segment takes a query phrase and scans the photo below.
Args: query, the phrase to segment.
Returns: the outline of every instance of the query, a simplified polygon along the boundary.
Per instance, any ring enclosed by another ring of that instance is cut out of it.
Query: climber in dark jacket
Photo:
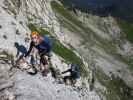
[[[70,75],[68,76],[66,76],[63,78],[65,83],[68,81],[66,80],[70,80],[73,86],[76,82],[78,78],[79,80],[80,76],[79,66],[75,64],[71,64],[71,68],[61,73],[64,74],[68,72],[70,72]]]
[[[40,65],[43,64],[43,66],[49,65],[48,64],[48,63],[46,59],[44,59],[45,54],[46,55],[49,56],[49,54],[51,51],[52,47],[51,42],[47,36],[40,36],[38,32],[35,31],[31,33],[31,37],[32,41],[31,41],[29,50],[28,51],[25,56],[26,57],[30,54],[33,48],[36,48],[37,49],[40,56]],[[43,75],[46,68],[44,67],[42,69],[43,71]]]

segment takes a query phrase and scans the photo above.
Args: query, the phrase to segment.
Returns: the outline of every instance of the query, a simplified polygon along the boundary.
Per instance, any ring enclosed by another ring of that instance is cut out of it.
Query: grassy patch
[[[96,77],[101,84],[106,87],[107,91],[105,92],[104,93],[105,97],[106,95],[107,100],[132,100],[133,96],[131,93],[132,89],[127,86],[124,82],[123,80],[118,77],[116,77],[112,74],[111,78],[104,73],[101,69],[97,69],[96,72]]]
[[[121,20],[117,20],[117,22],[120,27],[125,34],[127,39],[133,43],[133,23],[128,22],[128,21]]]
[[[80,64],[81,63],[81,59],[78,58],[80,57],[77,57],[73,51],[71,49],[67,48],[61,44],[58,40],[54,39],[53,42],[53,47],[54,45],[53,50],[54,52],[59,55],[63,58],[65,58],[65,60],[71,62]]]
[[[42,35],[49,35],[51,40],[53,44],[53,52],[60,56],[61,57],[68,63],[75,63],[79,65],[80,65],[81,76],[85,77],[86,76],[88,75],[86,69],[85,71],[85,67],[82,61],[82,59],[81,59],[70,49],[61,44],[60,41],[55,38],[53,38],[53,37],[49,32],[44,29],[40,28],[38,28],[34,25],[33,24],[29,24],[28,26],[31,31],[36,31],[40,33]]]

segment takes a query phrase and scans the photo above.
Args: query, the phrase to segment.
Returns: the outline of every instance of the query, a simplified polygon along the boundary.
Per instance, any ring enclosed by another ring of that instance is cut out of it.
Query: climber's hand
[[[25,55],[22,59],[26,60],[24,59],[26,59]]]
[[[28,58],[24,56],[23,55],[22,59],[25,60]]]

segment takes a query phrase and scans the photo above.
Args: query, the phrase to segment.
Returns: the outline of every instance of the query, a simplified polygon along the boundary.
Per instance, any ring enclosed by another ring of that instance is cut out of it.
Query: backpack
[[[71,71],[74,75],[76,79],[77,77],[77,79],[80,78],[80,73],[79,66],[75,64],[71,64]]]

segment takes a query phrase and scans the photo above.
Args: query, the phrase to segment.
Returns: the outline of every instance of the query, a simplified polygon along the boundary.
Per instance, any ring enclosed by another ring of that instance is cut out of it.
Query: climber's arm
[[[64,74],[68,72],[71,72],[71,69],[69,69],[67,70],[62,72],[62,74]]]
[[[27,57],[31,52],[34,46],[34,44],[35,43],[31,42],[30,45],[28,52],[26,53],[24,57]]]

